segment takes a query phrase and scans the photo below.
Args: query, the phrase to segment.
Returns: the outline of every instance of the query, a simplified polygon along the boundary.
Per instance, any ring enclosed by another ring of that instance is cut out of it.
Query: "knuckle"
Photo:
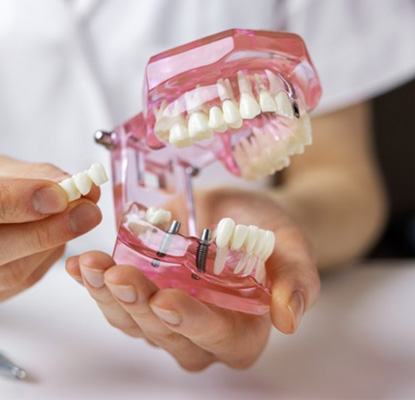
[[[0,220],[8,220],[13,216],[16,214],[17,202],[13,201],[12,196],[11,190],[9,186],[1,183],[0,188]]]
[[[55,241],[55,237],[54,236],[49,229],[48,229],[43,224],[38,227],[39,228],[33,229],[33,235],[28,239],[34,242],[30,243],[31,247],[33,247],[43,249],[47,249],[53,247]]]

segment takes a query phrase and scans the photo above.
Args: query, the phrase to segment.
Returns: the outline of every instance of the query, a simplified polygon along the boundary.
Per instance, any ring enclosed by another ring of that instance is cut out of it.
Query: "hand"
[[[271,321],[268,315],[254,316],[227,310],[205,304],[177,289],[159,289],[135,267],[126,265],[116,265],[109,255],[99,252],[90,252],[67,259],[66,269],[71,276],[86,287],[111,325],[134,337],[142,337],[151,343],[161,347],[171,354],[185,370],[202,370],[216,360],[235,368],[249,367],[259,356],[266,344],[271,324],[284,333],[292,333],[296,330],[305,311],[310,308],[318,296],[320,284],[316,267],[308,243],[296,225],[286,216],[273,199],[265,195],[238,190],[218,189],[197,194],[197,208],[201,228],[225,216],[233,217],[238,223],[253,224],[276,231],[277,243],[276,250],[267,262],[267,272],[272,280]],[[172,213],[180,218],[180,208],[178,204]]]
[[[94,187],[87,199],[81,199],[68,205],[66,193],[56,183],[69,175],[51,164],[36,164],[19,161],[0,155],[0,302],[22,291],[37,282],[58,259],[62,256],[66,242],[88,231],[100,222],[101,217],[100,212],[95,203],[99,198],[100,193],[98,188]]]

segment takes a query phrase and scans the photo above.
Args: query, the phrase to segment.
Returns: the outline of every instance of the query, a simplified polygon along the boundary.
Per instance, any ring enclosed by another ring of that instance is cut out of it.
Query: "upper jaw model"
[[[116,217],[119,229],[113,255],[116,262],[134,264],[161,288],[178,287],[204,301],[225,308],[255,314],[263,314],[269,310],[270,292],[265,263],[274,251],[275,243],[274,233],[256,226],[242,225],[230,218],[223,218],[214,225],[198,231],[191,179],[209,165],[218,161],[233,174],[244,179],[255,179],[272,174],[288,166],[293,155],[302,153],[312,141],[309,113],[317,104],[322,93],[318,76],[301,38],[295,34],[233,29],[210,36],[153,56],[147,64],[144,89],[144,111],[110,132],[97,131],[95,140],[111,150],[113,183]],[[181,199],[186,220],[176,221],[168,205]]]

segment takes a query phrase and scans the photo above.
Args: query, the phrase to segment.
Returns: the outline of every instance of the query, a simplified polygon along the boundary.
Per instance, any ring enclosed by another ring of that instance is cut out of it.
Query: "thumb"
[[[49,215],[61,212],[66,209],[68,202],[67,196],[64,190],[56,183],[50,181],[37,179],[5,178],[0,178],[0,224],[9,223],[16,223],[27,222],[42,219]]]
[[[287,334],[294,333],[297,329],[305,312],[312,306],[319,296],[320,286],[320,281],[316,265],[309,244],[300,231],[294,227],[287,227],[278,232],[278,241],[279,245],[270,259],[267,268],[272,284],[271,318],[274,326],[282,332]]]

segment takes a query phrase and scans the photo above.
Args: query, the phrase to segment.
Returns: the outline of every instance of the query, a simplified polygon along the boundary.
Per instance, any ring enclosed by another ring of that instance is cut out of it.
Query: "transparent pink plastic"
[[[242,30],[229,30],[156,55],[149,60],[145,74],[144,111],[117,128],[111,134],[112,171],[116,218],[119,231],[113,255],[117,263],[133,264],[161,288],[172,287],[179,288],[204,301],[225,308],[255,314],[265,314],[269,308],[270,292],[267,278],[262,285],[255,278],[255,268],[246,276],[234,273],[236,266],[245,254],[241,251],[229,251],[224,270],[219,276],[212,272],[217,249],[213,239],[204,247],[206,254],[205,266],[201,271],[196,260],[200,247],[200,228],[197,224],[193,196],[192,179],[208,165],[218,161],[233,174],[247,178],[263,164],[263,158],[269,156],[266,144],[249,157],[249,168],[244,170],[235,150],[240,142],[254,133],[259,137],[264,132],[271,132],[269,137],[277,142],[295,132],[299,124],[305,124],[305,115],[317,105],[321,91],[318,77],[301,38],[295,34]],[[175,113],[188,114],[184,93],[196,90],[203,106],[218,105],[220,100],[215,85],[219,79],[228,78],[236,94],[237,90],[236,74],[242,69],[254,85],[264,81],[264,70],[272,71],[278,78],[282,90],[288,93],[296,112],[296,118],[289,119],[270,113],[262,113],[258,117],[244,121],[240,128],[229,130],[184,148],[177,148],[169,144],[168,138],[154,132],[161,109],[168,118]],[[186,220],[181,220],[182,228],[180,232],[172,234],[149,224],[144,217],[145,211],[149,206],[168,209],[170,204],[180,201]],[[262,261],[251,256],[252,266]]]

